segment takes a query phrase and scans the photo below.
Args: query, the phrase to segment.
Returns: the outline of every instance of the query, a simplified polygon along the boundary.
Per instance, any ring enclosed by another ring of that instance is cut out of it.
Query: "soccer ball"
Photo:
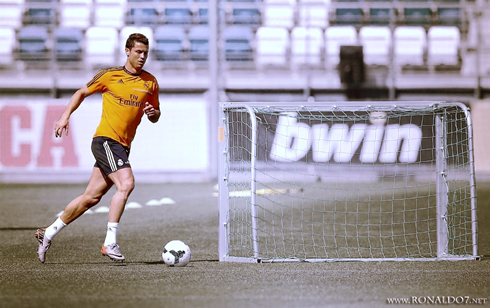
[[[172,240],[165,245],[163,249],[162,256],[163,260],[167,265],[172,266],[181,267],[185,266],[189,263],[191,256],[191,252],[189,246],[183,242],[179,240]]]

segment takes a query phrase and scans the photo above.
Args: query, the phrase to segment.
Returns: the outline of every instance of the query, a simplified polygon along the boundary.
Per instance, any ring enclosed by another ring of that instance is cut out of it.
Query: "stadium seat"
[[[359,41],[363,48],[364,57],[364,61],[366,65],[383,65],[388,66],[390,63],[390,53],[392,41],[391,35],[391,31],[389,27],[379,26],[365,26],[360,29],[359,36]]]
[[[188,25],[192,24],[193,19],[192,12],[190,8],[191,7],[169,7],[165,8],[163,13],[164,23],[167,24],[173,24]]]
[[[410,65],[419,66],[424,65],[424,57],[427,41],[425,29],[421,26],[401,26],[394,29],[394,62],[397,66]]]
[[[395,18],[394,15],[394,9],[392,8],[386,8],[382,7],[384,8],[370,8],[369,11],[369,23],[372,25],[389,25],[393,18],[393,22]]]
[[[113,27],[119,29],[123,27],[125,22],[124,18],[126,7],[126,0],[95,0],[93,7],[94,15],[94,20],[93,24],[97,27]]]
[[[56,24],[56,12],[57,0],[26,0],[25,5],[26,9],[24,19],[24,23],[32,25],[52,25]]]
[[[427,51],[427,61],[430,66],[444,65],[449,66],[458,66],[460,63],[459,51],[461,42],[461,37],[459,29],[454,26],[436,26],[429,28],[427,39],[428,39],[427,44],[428,44]]]
[[[49,36],[48,31],[45,27],[37,26],[28,26],[20,29],[17,36],[18,40],[19,55],[19,59],[23,61],[34,62],[43,62],[49,60],[49,55],[48,44]]]
[[[153,45],[153,32],[152,28],[148,27],[128,26],[126,26],[121,29],[119,36],[119,47],[117,48],[120,52],[120,56],[119,54],[120,59],[124,59],[126,58],[125,47],[126,41],[129,36],[134,33],[140,33],[144,35],[148,38],[150,46],[150,49]],[[149,58],[146,63],[149,63],[151,59],[151,52]]]
[[[404,9],[404,24],[407,25],[427,25],[431,23],[432,19],[432,9],[429,7],[407,7],[405,8]]]
[[[154,34],[154,38],[155,42],[152,49],[153,59],[159,61],[182,62],[185,58],[186,33],[184,28],[179,26],[172,26],[160,26],[156,28]]]
[[[259,8],[247,7],[236,7],[232,9],[231,18],[231,23],[239,25],[240,24],[246,25],[259,26],[261,23],[261,13]]]
[[[204,62],[208,61],[209,55],[209,38],[210,34],[208,26],[199,25],[190,28],[188,36],[189,44],[189,59],[193,61]]]
[[[119,48],[118,35],[117,29],[110,27],[89,27],[85,34],[85,57],[87,64],[93,68],[98,68],[112,66],[116,65],[117,61],[116,60],[117,57],[116,48]]]
[[[291,29],[294,25],[294,13],[295,9],[293,5],[287,4],[273,4],[265,3],[263,25],[267,27],[279,27]]]
[[[302,0],[299,4],[299,26],[306,27],[313,27],[326,28],[328,25],[328,5],[327,3],[315,1],[316,2]]]
[[[323,31],[319,28],[296,27],[292,30],[291,37],[291,63],[294,68],[303,65],[307,65],[318,68],[321,66],[323,45]]]
[[[77,62],[82,60],[82,55],[83,33],[81,29],[71,28],[57,28],[54,32],[54,45],[55,57],[58,62]]]
[[[458,7],[441,7],[437,8],[437,24],[439,25],[460,26],[462,21],[462,9]]]
[[[339,64],[340,58],[340,45],[358,45],[358,37],[356,28],[353,26],[332,26],[326,28],[325,33],[325,64],[327,69],[331,69],[335,67]]]
[[[227,61],[240,63],[249,62],[253,61],[253,48],[254,36],[253,31],[250,27],[242,26],[231,26],[224,29],[223,34],[224,43],[225,47],[225,56]]]
[[[274,27],[259,27],[256,33],[256,64],[259,70],[269,66],[273,66],[287,68],[288,66],[288,52],[290,45],[289,33],[286,28]]]
[[[79,4],[92,5],[93,1],[91,0],[58,0],[63,4]]]
[[[4,0],[0,5],[0,27],[10,27],[15,29],[19,29],[22,24],[22,12],[24,0]]]
[[[16,39],[15,30],[10,27],[0,27],[0,66],[12,66],[14,58],[13,56],[14,48],[16,43]]]
[[[156,26],[158,23],[158,12],[155,8],[149,7],[135,7],[135,8],[129,8],[126,24],[130,25],[147,26]]]
[[[197,9],[197,13],[195,16],[195,24],[208,24],[209,18],[208,8],[204,7],[200,7]]]
[[[127,4],[127,0],[94,0],[92,1],[96,4],[108,4],[113,5],[115,4],[121,6],[125,6]],[[85,1],[87,0],[82,0]]]
[[[70,27],[83,29],[87,29],[91,24],[91,2],[88,2],[88,0],[61,0],[60,13],[60,27]]]
[[[364,17],[364,12],[362,8],[336,8],[335,12],[335,16],[333,22],[337,25],[359,25],[363,23]]]

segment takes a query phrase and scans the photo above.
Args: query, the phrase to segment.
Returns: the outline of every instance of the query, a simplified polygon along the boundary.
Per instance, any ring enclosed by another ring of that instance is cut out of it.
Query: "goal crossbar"
[[[477,244],[476,195],[470,110],[462,103],[405,101],[377,102],[273,103],[269,102],[237,103],[220,103],[220,109],[222,122],[221,151],[219,166],[219,260],[235,262],[290,262],[299,261],[318,262],[341,261],[417,261],[478,259]]]

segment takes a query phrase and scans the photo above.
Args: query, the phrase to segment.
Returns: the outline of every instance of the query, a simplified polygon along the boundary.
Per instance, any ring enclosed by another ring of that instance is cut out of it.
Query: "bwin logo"
[[[405,163],[416,163],[421,145],[422,131],[420,127],[414,124],[391,124],[387,125],[379,124],[372,125],[362,124],[354,124],[349,128],[349,124],[334,124],[330,127],[326,124],[317,124],[310,126],[305,123],[297,122],[296,113],[286,113],[279,117],[270,154],[270,158],[276,161],[283,162],[299,161],[312,149],[312,159],[317,162],[327,162],[331,160],[340,163],[347,163],[351,161],[357,150],[362,143],[359,159],[361,163],[374,163],[378,161],[382,163],[393,163],[397,161]]]

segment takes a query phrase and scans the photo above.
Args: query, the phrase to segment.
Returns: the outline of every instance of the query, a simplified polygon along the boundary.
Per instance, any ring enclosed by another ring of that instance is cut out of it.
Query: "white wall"
[[[97,95],[86,99],[70,119],[69,135],[62,138],[54,138],[54,125],[68,103],[68,99],[44,100],[0,99],[0,182],[23,181],[56,182],[56,178],[62,181],[86,181],[93,167],[94,159],[90,150],[92,137],[99,122],[101,113],[101,98]],[[139,127],[131,149],[130,160],[135,173],[152,180],[167,181],[165,174],[201,173],[209,172],[209,155],[208,110],[205,95],[175,96],[160,95],[162,115],[159,122],[153,124],[144,117]]]

